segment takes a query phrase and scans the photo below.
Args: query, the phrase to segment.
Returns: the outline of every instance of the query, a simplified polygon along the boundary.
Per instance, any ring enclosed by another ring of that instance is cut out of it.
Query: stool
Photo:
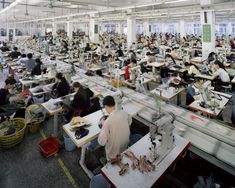
[[[221,85],[223,86],[221,86],[223,91],[226,92],[227,92],[231,91],[231,87],[232,89],[231,85],[225,86]]]

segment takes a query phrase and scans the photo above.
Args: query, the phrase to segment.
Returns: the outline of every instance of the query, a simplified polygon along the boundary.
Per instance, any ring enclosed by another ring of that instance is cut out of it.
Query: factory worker
[[[200,94],[200,90],[203,84],[203,79],[201,78],[196,78],[195,82],[190,85],[187,90],[186,99],[186,105],[189,105],[196,100],[199,100],[201,98]]]
[[[53,94],[53,97],[56,98],[62,97],[69,94],[70,90],[70,88],[69,84],[65,78],[62,74],[63,73],[57,73],[56,76],[56,82],[53,86],[52,90]]]
[[[224,66],[223,63],[222,63],[219,61],[215,61],[214,63],[215,69],[215,73],[214,71],[213,76],[218,77],[219,79],[217,85],[216,83],[217,87],[216,90],[220,90],[221,88],[221,86],[229,86],[230,82],[230,78],[229,75]]]
[[[115,101],[113,97],[111,96],[106,96],[103,101],[103,105],[106,111],[109,115],[107,119],[103,122],[101,130],[98,138],[98,142],[101,146],[105,146],[106,157],[108,161],[109,160],[116,157],[116,156],[124,151],[127,147],[129,142],[130,132],[130,127],[131,121],[127,113],[121,110],[117,110],[115,106]]]

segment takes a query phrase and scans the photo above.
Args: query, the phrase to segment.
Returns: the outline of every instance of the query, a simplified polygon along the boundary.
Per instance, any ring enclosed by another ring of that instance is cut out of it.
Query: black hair
[[[64,78],[62,73],[57,73],[56,76],[57,79],[62,80]]]
[[[21,57],[23,58],[27,57],[26,54],[22,54]]]
[[[38,58],[36,58],[35,61],[37,63],[42,64],[41,60]]]
[[[82,85],[78,82],[74,82],[73,85],[73,87],[78,88],[82,87],[80,86]]]
[[[32,53],[28,53],[27,56],[30,60],[33,56]]]
[[[151,55],[151,53],[149,52],[147,52],[146,55],[147,56]]]
[[[203,78],[197,77],[196,77],[194,82],[198,82],[202,80],[203,80]]]
[[[13,78],[7,78],[5,81],[5,85],[14,85],[16,82],[17,81]]]
[[[19,49],[17,47],[13,47],[13,50],[16,51]]]
[[[222,64],[224,63],[222,63],[218,60],[217,59],[214,63],[215,65],[219,65],[218,66],[226,71],[225,66]]]
[[[173,62],[175,65],[176,63],[173,57],[171,56],[173,55],[167,54],[166,53],[165,58],[170,58]]]
[[[103,106],[107,106],[111,107],[115,106],[115,101],[113,97],[111,96],[106,96],[103,100]]]

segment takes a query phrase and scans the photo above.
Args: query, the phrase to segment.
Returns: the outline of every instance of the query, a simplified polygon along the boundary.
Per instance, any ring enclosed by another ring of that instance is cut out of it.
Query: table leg
[[[89,144],[86,144],[82,146],[81,151],[81,157],[79,163],[82,168],[89,178],[92,178],[94,176],[92,172],[88,169],[85,163],[85,155],[86,149],[88,145]]]
[[[177,96],[177,105],[179,106],[181,103],[181,94],[180,92]]]
[[[152,71],[154,75],[155,73],[155,68],[156,67],[152,66]]]
[[[54,123],[53,121],[54,125],[53,130],[53,135],[56,137],[58,133],[58,114],[56,114],[58,113],[54,114]]]

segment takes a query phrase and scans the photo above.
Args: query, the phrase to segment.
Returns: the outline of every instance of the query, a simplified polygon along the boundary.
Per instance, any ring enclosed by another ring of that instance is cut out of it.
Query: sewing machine
[[[153,117],[152,119],[152,123],[151,123],[149,128],[150,130],[150,134],[151,146],[149,149],[150,152],[149,153],[148,158],[151,162],[155,162],[157,159],[159,163],[173,148],[174,146],[174,137],[173,135],[174,125],[173,125],[175,117],[173,115],[169,114],[160,114],[159,117]]]
[[[56,67],[57,65],[55,61],[50,61],[49,63],[45,63],[45,65],[47,69],[48,76],[53,77],[57,76],[56,75]]]
[[[129,69],[130,73],[130,81],[133,83],[135,83],[137,78],[138,78],[141,73],[140,66],[136,66],[134,67],[133,67]]]
[[[216,94],[211,91],[212,87],[211,85],[211,81],[206,81],[203,85],[202,89],[200,91],[202,97],[202,101],[200,102],[200,106],[207,108],[211,108],[212,110],[216,110],[215,109],[220,107],[220,101],[222,100],[220,96],[216,96],[219,94]]]

